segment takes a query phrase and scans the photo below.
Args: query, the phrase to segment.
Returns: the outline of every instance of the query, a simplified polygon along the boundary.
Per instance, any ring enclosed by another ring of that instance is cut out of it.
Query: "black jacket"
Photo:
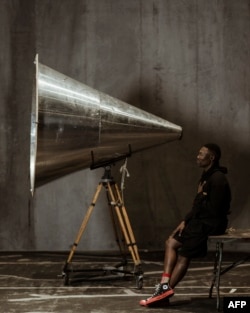
[[[216,228],[224,228],[227,223],[227,216],[230,212],[231,193],[229,184],[227,178],[226,179],[227,170],[225,167],[221,167],[218,165],[210,168],[207,172],[203,172],[203,173],[199,182],[203,183],[204,181],[203,191],[197,194],[194,200],[192,209],[186,216],[184,221],[188,223],[189,220],[194,218],[199,220],[205,224],[212,225]]]

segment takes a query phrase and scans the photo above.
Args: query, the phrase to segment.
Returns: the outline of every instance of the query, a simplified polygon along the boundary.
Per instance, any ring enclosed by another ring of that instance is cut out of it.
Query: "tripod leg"
[[[124,237],[122,233],[117,224],[118,224],[119,220],[118,222],[117,219],[111,203],[112,202],[110,198],[107,186],[106,187],[107,198],[109,205],[111,219],[113,226],[114,233],[116,241],[117,244],[120,252],[123,257],[124,260],[126,260],[125,242]]]
[[[140,264],[141,263],[140,260],[138,249],[134,235],[129,218],[125,207],[123,204],[123,203],[119,189],[116,183],[115,186],[115,187],[117,195],[119,200],[122,204],[122,208],[121,208],[124,220],[128,230],[129,234],[130,237],[133,244],[132,247],[134,250],[135,255],[138,263]]]
[[[73,244],[67,260],[64,266],[63,272],[64,270],[64,273],[67,269],[68,264],[70,263],[78,245],[82,236],[84,232],[88,222],[93,210],[97,200],[102,187],[102,183],[99,183],[98,185],[95,193],[91,204],[88,209],[82,223],[76,238],[74,244]]]
[[[121,204],[121,199],[118,188],[115,184],[115,190],[118,197],[118,199],[117,199],[115,197],[111,186],[109,182],[107,185],[108,186],[108,190],[110,194],[110,197],[112,201],[118,217],[122,231],[124,235],[125,240],[134,262],[136,266],[141,264],[138,253],[137,246],[135,250],[136,245],[131,226],[128,219],[127,214],[124,215],[124,210],[126,212],[124,206],[122,206],[122,210],[121,211],[117,203],[119,201]]]
[[[127,227],[132,244],[132,247],[134,251],[135,257],[136,255],[137,263],[139,264],[141,263],[138,250],[138,247],[137,247],[135,238],[131,225],[126,209],[124,205],[123,204],[121,196],[117,184],[115,184],[116,192],[118,196],[119,200],[122,204],[121,210],[122,210],[123,217],[125,221],[125,223]]]
[[[124,206],[122,206],[122,213],[125,221],[126,227],[127,225],[128,230],[131,240],[132,248],[134,252],[136,259],[136,263],[139,264],[141,263],[137,246],[135,239],[130,222],[128,218],[128,216],[126,210]]]

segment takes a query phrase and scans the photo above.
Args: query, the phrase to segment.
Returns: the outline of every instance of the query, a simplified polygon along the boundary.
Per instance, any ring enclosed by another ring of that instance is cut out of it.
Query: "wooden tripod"
[[[91,203],[89,207],[83,220],[75,240],[63,269],[63,276],[68,282],[68,274],[71,272],[68,267],[72,260],[74,254],[85,230],[95,206],[102,188],[104,187],[106,191],[109,204],[112,213],[114,229],[116,234],[118,233],[116,227],[114,220],[116,214],[119,223],[120,229],[125,241],[127,247],[130,253],[134,263],[135,267],[137,270],[129,274],[135,274],[137,286],[141,290],[142,286],[143,277],[141,269],[141,263],[137,246],[131,225],[117,184],[115,182],[111,176],[111,167],[106,165],[104,175],[99,183],[97,187]],[[120,242],[117,237],[117,241],[121,252],[121,246]]]

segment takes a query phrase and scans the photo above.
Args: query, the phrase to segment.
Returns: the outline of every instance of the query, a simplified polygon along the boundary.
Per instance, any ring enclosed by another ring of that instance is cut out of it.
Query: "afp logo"
[[[232,313],[246,313],[250,312],[250,297],[225,297],[223,303],[223,312],[227,313],[231,312]]]

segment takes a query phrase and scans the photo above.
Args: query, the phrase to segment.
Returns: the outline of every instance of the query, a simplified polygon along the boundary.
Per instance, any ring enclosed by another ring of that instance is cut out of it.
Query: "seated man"
[[[198,191],[195,197],[191,211],[186,216],[173,232],[167,240],[165,248],[164,269],[161,280],[152,296],[145,300],[140,300],[140,305],[145,306],[153,305],[159,301],[166,300],[174,294],[174,288],[182,279],[186,273],[191,259],[197,257],[202,257],[206,255],[207,251],[207,240],[209,235],[219,235],[224,233],[227,227],[228,220],[227,216],[229,213],[231,198],[231,193],[229,184],[226,177],[227,169],[220,166],[219,162],[221,155],[221,151],[219,146],[215,144],[210,143],[202,146],[197,156],[197,163],[199,167],[203,168],[203,172],[198,185]]]

